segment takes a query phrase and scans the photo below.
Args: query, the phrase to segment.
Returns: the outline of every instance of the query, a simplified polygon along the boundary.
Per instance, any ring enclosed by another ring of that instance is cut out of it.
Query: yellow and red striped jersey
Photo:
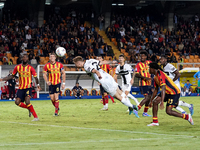
[[[149,65],[151,62],[152,61],[147,61],[149,60],[145,61],[145,63],[140,62],[138,63],[137,64],[135,68],[135,73],[138,73],[142,76],[149,78],[151,77],[151,74],[149,72]],[[142,78],[139,82],[139,86],[150,86],[151,85],[151,81],[149,80],[147,81],[143,79]]]
[[[109,73],[113,78],[115,76],[116,72],[116,67],[112,68],[111,68],[109,72]]]
[[[52,85],[56,85],[60,83],[61,83],[61,72],[64,68],[62,63],[58,62],[56,62],[53,64],[51,64],[50,62],[48,63],[44,66],[44,72],[48,72],[49,76],[48,81],[49,79],[49,83],[50,81]]]
[[[160,87],[164,85],[166,86],[166,94],[174,95],[179,94],[180,94],[180,90],[169,76],[168,76],[163,72],[159,70],[158,71],[156,76],[154,76],[154,86],[160,86]]]
[[[109,64],[104,64],[99,67],[107,73],[109,73],[109,72],[111,68]]]
[[[25,89],[30,88],[32,87],[31,82],[32,84],[32,74],[35,77],[37,77],[37,74],[34,68],[31,66],[30,65],[24,66],[21,64],[20,64],[16,66],[15,67],[13,71],[12,75],[16,75],[18,72],[19,76],[19,89]]]

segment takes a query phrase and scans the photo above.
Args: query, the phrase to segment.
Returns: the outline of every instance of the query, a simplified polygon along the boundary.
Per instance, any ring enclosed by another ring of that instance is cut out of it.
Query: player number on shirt
[[[168,102],[170,104],[174,103],[173,102],[173,99],[169,99]]]

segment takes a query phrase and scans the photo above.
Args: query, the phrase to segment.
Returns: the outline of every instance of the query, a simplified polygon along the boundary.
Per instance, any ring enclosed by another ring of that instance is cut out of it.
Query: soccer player
[[[37,85],[37,89],[40,90],[39,82],[37,76],[37,74],[34,68],[28,64],[29,60],[28,59],[28,55],[26,54],[25,53],[22,57],[22,64],[17,65],[14,69],[12,75],[6,77],[2,79],[0,79],[0,81],[7,81],[14,78],[18,72],[19,76],[19,88],[17,91],[17,97],[15,101],[15,104],[20,107],[25,108],[29,110],[29,118],[31,115],[31,113],[34,117],[35,118],[31,121],[39,121],[39,119],[34,109],[32,104],[30,102],[30,98],[32,94],[32,74],[35,79]],[[24,100],[25,102],[27,104],[24,104]]]
[[[140,52],[141,62],[137,63],[136,67],[135,68],[135,77],[139,78],[140,79],[139,84],[141,92],[144,96],[144,98],[140,103],[138,106],[139,111],[144,104],[145,104],[145,106],[144,111],[142,115],[145,117],[149,117],[152,116],[147,113],[150,100],[152,93],[151,80],[152,80],[151,76],[149,72],[149,64],[152,62],[147,60],[148,53],[144,50],[143,50]]]
[[[59,114],[59,99],[60,87],[61,85],[62,91],[65,87],[65,72],[62,63],[56,61],[56,54],[54,53],[50,53],[49,57],[50,61],[44,67],[43,77],[49,87],[49,92],[52,103],[54,105],[55,109],[55,114],[53,115],[58,116]],[[63,80],[62,87],[61,84],[61,72],[62,74],[62,82]],[[49,78],[47,78],[47,73],[49,74]]]
[[[85,67],[84,68],[87,74],[93,78],[95,80],[100,83],[105,90],[112,96],[113,96],[120,101],[130,109],[129,114],[133,113],[133,109],[137,110],[137,106],[131,104],[129,99],[124,92],[123,92],[118,88],[118,84],[115,81],[111,75],[102,70],[99,66],[100,65],[108,63],[108,62],[103,61],[101,62],[97,60],[94,59],[86,60],[86,62],[84,62],[82,57],[80,56],[78,56],[74,58],[73,61],[76,67],[81,68]]]
[[[168,75],[173,81],[179,89],[181,92],[181,88],[180,83],[178,79],[181,76],[177,69],[171,64],[167,62],[167,57],[168,56],[162,55],[160,61],[161,64],[163,68],[164,73]],[[193,104],[189,104],[183,101],[180,101],[179,99],[179,103],[177,107],[175,108],[182,113],[186,113],[186,111],[185,111],[180,107],[178,106],[183,106],[188,107],[191,115],[193,115]]]
[[[189,121],[190,124],[193,125],[193,120],[191,114],[182,114],[177,112],[173,110],[172,109],[177,107],[179,102],[180,92],[180,90],[169,76],[168,76],[163,72],[161,70],[160,66],[156,63],[150,63],[150,73],[155,75],[154,78],[154,84],[155,88],[150,101],[150,108],[152,105],[152,100],[153,102],[153,123],[152,123],[146,126],[159,126],[157,115],[158,109],[158,105],[160,102],[160,109],[164,109],[164,102],[167,102],[166,107],[166,113],[169,115],[177,117],[182,118]],[[160,95],[161,99],[154,99],[156,96],[158,92],[158,88],[160,87],[161,91]]]
[[[104,107],[100,110],[108,110],[108,101],[109,99],[108,94],[104,89],[100,83],[100,90],[102,97]],[[109,72],[111,68],[109,64],[103,64],[99,66],[101,67],[100,68],[106,72],[106,73],[110,73]],[[102,56],[98,56],[97,59],[98,60],[101,62],[103,61],[103,57]],[[113,102],[114,104],[114,99],[111,95],[111,99]]]
[[[119,58],[119,62],[121,63],[117,66],[116,71],[114,78],[117,83],[117,79],[118,75],[120,75],[122,79],[122,90],[129,98],[133,99],[136,103],[136,105],[139,105],[139,103],[137,99],[133,96],[130,93],[131,89],[134,79],[134,74],[132,79],[131,77],[131,74],[133,71],[132,67],[128,64],[125,64],[125,60],[124,55],[120,55]],[[139,119],[138,113],[137,111],[134,111],[134,113]]]
[[[194,78],[198,80],[197,93],[198,93],[197,96],[199,96],[200,90],[200,68],[199,66],[199,71],[198,72],[194,74]]]

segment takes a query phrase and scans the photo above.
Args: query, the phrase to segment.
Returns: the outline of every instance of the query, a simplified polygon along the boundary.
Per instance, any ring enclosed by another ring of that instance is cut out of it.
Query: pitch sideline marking
[[[4,121],[0,121],[2,123],[18,124],[26,125],[35,126],[42,126],[55,127],[66,128],[77,129],[88,130],[101,131],[116,132],[130,133],[141,134],[149,134],[153,135],[168,136],[176,137],[187,138],[192,138],[195,136],[181,135],[165,134],[156,133],[148,132],[140,132],[136,131],[120,130],[109,129],[93,128],[78,127],[72,126],[63,126],[55,125],[39,124],[28,123],[16,122]]]
[[[80,141],[76,141],[60,142],[52,142],[36,143],[28,143],[14,144],[16,143],[10,144],[0,144],[0,147],[7,146],[19,146],[34,145],[46,145],[50,144],[48,145],[55,144],[68,144],[83,143],[95,143],[99,142],[97,143],[113,142],[119,142],[134,141],[148,141],[153,140],[168,139],[172,139],[170,138],[140,138],[138,139],[124,139],[108,140],[96,140]]]

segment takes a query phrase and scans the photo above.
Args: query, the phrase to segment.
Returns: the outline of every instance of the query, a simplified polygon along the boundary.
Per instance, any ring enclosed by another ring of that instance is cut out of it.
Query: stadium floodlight
[[[46,1],[45,5],[51,5],[51,3],[47,2]]]
[[[119,4],[117,5],[119,6],[123,6],[125,5],[121,3]]]
[[[72,0],[72,2],[77,2],[79,0]]]
[[[0,7],[3,7],[4,5],[4,3],[0,3]]]
[[[112,6],[116,6],[117,4],[116,3],[112,3]]]

